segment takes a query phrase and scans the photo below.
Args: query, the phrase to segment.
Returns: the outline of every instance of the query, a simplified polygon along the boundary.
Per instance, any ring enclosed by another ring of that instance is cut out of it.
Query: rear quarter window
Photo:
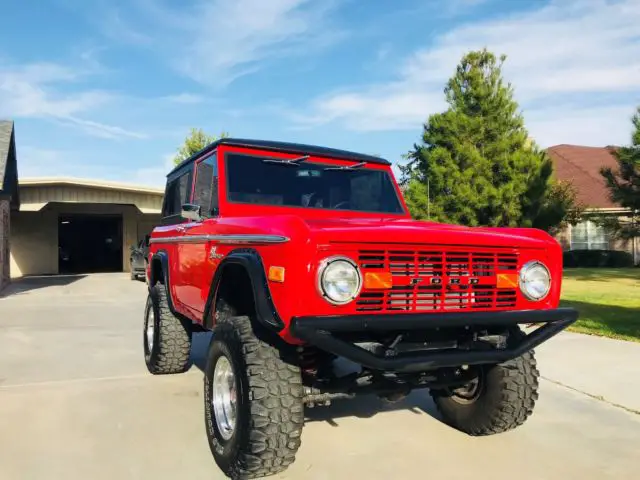
[[[186,170],[180,175],[169,180],[166,187],[162,214],[163,218],[168,218],[179,217],[182,209],[182,205],[189,202],[191,181],[191,170]]]

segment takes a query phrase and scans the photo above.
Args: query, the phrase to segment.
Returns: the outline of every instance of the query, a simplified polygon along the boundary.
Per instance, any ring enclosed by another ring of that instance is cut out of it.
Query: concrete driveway
[[[204,431],[202,397],[202,374],[196,365],[185,375],[156,377],[147,374],[142,357],[141,323],[147,285],[130,281],[124,273],[25,280],[13,285],[0,301],[0,479],[187,479],[191,480],[223,478],[210,455]],[[309,411],[301,448],[294,466],[279,478],[295,479],[410,478],[470,479],[475,478],[510,479],[637,479],[640,454],[640,379],[640,345],[569,334],[564,334],[539,348],[538,355],[542,376],[539,404],[533,416],[518,430],[492,437],[472,438],[442,425],[426,392],[418,392],[390,408],[369,397]],[[207,334],[196,334],[193,357],[200,364],[209,339]]]

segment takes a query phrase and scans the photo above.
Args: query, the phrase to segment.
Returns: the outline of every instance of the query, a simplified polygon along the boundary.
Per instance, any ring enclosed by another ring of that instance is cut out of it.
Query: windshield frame
[[[385,175],[393,192],[393,196],[399,208],[399,212],[391,212],[376,210],[363,210],[339,209],[324,207],[292,205],[261,204],[257,203],[229,200],[229,186],[230,178],[228,166],[230,161],[229,155],[240,155],[270,160],[277,160],[281,161],[299,157],[299,153],[275,152],[241,148],[225,148],[219,156],[224,170],[224,192],[219,192],[222,201],[234,210],[250,208],[254,211],[270,211],[284,213],[288,210],[298,211],[301,216],[333,216],[337,214],[347,217],[365,216],[370,217],[384,217],[405,218],[409,215],[407,209],[389,165],[376,164],[372,162],[361,168],[351,171],[346,168],[342,175],[349,175],[353,172],[365,170],[373,170]],[[323,167],[349,167],[356,163],[352,160],[328,157],[311,156],[298,166],[282,164],[276,168],[295,169],[311,164]]]

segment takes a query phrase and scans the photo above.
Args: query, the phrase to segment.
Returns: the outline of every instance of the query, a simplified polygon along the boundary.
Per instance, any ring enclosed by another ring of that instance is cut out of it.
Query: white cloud
[[[580,107],[559,105],[535,109],[529,113],[525,111],[526,126],[531,136],[537,140],[541,147],[545,148],[559,144],[574,144],[592,146],[599,146],[628,144],[630,140],[631,117],[635,110],[634,105],[624,106],[610,106]]]
[[[505,53],[508,57],[504,67],[504,76],[514,85],[516,98],[527,111],[526,117],[539,133],[542,144],[556,130],[544,126],[545,122],[558,128],[563,125],[557,119],[562,118],[573,121],[571,137],[585,142],[589,135],[575,135],[582,127],[586,133],[599,123],[603,132],[610,132],[614,123],[612,116],[626,110],[626,105],[612,104],[609,109],[592,105],[598,95],[640,93],[640,45],[638,41],[638,26],[640,22],[640,3],[636,0],[611,1],[599,0],[557,0],[548,3],[538,9],[457,27],[436,38],[432,45],[413,53],[398,66],[397,79],[393,82],[363,86],[322,96],[311,103],[308,116],[293,118],[302,127],[337,121],[354,130],[375,130],[416,129],[430,113],[444,109],[442,89],[463,54],[473,49],[487,48],[497,54]],[[581,105],[577,109],[563,101],[569,95],[580,96]],[[556,108],[551,116],[545,118],[545,106],[565,104],[565,110]],[[606,116],[584,118],[585,114]]]
[[[134,185],[162,188],[165,186],[166,176],[173,167],[173,153],[163,155],[157,165],[127,170],[124,176],[121,167],[116,167],[106,162],[96,162],[91,160],[91,154],[79,150],[75,150],[43,148],[31,145],[18,146],[18,166],[20,179],[39,178],[69,178],[114,180],[128,183]]]
[[[114,101],[118,96],[106,91],[91,89],[85,90],[73,84],[79,82],[91,74],[91,69],[74,68],[52,63],[33,63],[21,65],[0,65],[0,115],[12,118],[43,118],[81,127],[87,133],[104,138],[143,138],[144,135],[116,126],[110,125],[78,117]],[[77,87],[72,90],[62,88],[70,85]]]
[[[200,4],[198,11],[199,22],[192,23],[199,26],[192,30],[193,35],[182,56],[178,61],[178,65],[193,78],[202,83],[224,85],[238,77],[257,70],[264,59],[295,53],[302,53],[301,47],[309,48],[312,43],[324,40],[327,31],[322,23],[326,10],[310,0],[237,0],[233,2],[220,0]],[[199,28],[205,24],[208,28]]]
[[[82,128],[88,134],[102,138],[117,140],[123,138],[143,139],[148,138],[146,134],[133,131],[120,127],[84,119],[79,118],[72,116],[67,116],[59,119],[62,123],[67,123],[76,125]]]
[[[327,16],[337,2],[333,0],[318,2],[310,0],[196,0],[173,8],[158,0],[138,0],[138,17],[130,10],[128,19],[115,9],[107,12],[102,20],[102,30],[108,37],[145,48],[154,49],[180,73],[205,85],[221,87],[244,75],[257,71],[265,60],[292,55],[308,55],[312,49],[326,46],[339,39],[341,34],[327,25]]]
[[[143,46],[147,46],[153,43],[153,38],[141,32],[139,28],[131,28],[118,10],[111,9],[103,12],[100,18],[102,30],[104,34],[114,41]]]
[[[415,129],[417,125],[426,120],[427,112],[434,111],[445,106],[441,92],[425,91],[415,88],[408,88],[404,81],[385,85],[375,85],[357,92],[336,93],[316,100],[311,109],[311,113],[300,114],[298,110],[289,114],[301,129],[335,121],[342,122],[349,129],[357,131],[377,131]]]
[[[163,99],[173,103],[181,104],[185,105],[192,104],[198,104],[202,103],[206,100],[203,96],[189,93],[180,93],[180,94],[165,96]]]
[[[166,176],[175,166],[173,159],[176,153],[168,153],[162,156],[163,160],[162,163],[157,166],[140,168],[135,171],[131,177],[131,181],[138,185],[141,185],[162,188],[166,185]]]
[[[63,150],[42,148],[29,145],[17,146],[19,179],[23,179],[37,177],[63,177],[92,178],[100,178],[104,176],[104,167],[82,159],[77,152]]]

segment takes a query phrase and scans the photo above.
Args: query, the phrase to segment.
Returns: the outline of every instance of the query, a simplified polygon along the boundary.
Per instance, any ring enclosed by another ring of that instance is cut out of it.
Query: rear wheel
[[[149,371],[154,374],[172,374],[185,372],[190,366],[190,355],[192,334],[191,327],[188,322],[173,315],[169,307],[166,289],[163,284],[157,283],[150,288],[145,309],[143,338],[145,362]]]
[[[501,364],[480,367],[478,377],[467,385],[454,390],[438,390],[430,392],[445,422],[457,429],[474,436],[497,434],[513,429],[523,424],[532,413],[538,394],[538,380],[539,376],[533,351]]]
[[[281,351],[255,335],[250,319],[244,316],[229,318],[216,326],[208,354],[204,383],[205,425],[210,447],[216,463],[226,475],[232,478],[256,478],[283,472],[295,459],[295,455],[300,445],[304,418],[303,407],[303,390],[299,368],[284,359]]]

